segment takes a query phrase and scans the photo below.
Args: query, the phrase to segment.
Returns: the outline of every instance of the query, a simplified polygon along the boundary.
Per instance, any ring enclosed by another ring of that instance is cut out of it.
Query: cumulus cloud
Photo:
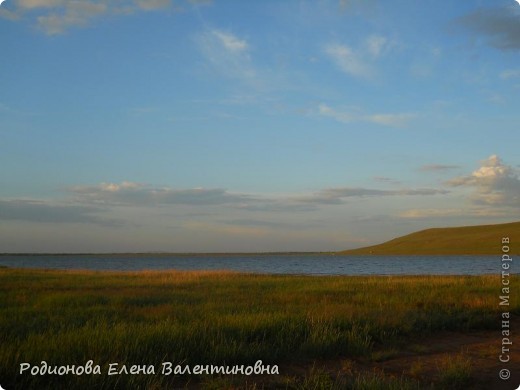
[[[500,158],[496,155],[491,155],[489,158],[481,162],[481,166],[470,175],[455,178],[448,181],[447,184],[454,187],[470,187],[475,190],[471,198],[474,203],[495,206],[501,206],[520,207],[520,180],[518,170],[513,167],[504,164]]]
[[[459,19],[458,23],[464,27],[488,38],[487,41],[493,47],[503,50],[516,50],[520,49],[520,15],[516,11],[516,7],[513,11],[508,7],[495,8],[481,8]]]
[[[1,10],[0,16],[2,16],[13,20],[26,18],[33,19],[43,32],[49,35],[61,34],[73,27],[83,27],[88,25],[95,19],[107,14],[129,14],[140,11],[149,11],[163,9],[168,7],[172,4],[172,0],[125,0],[117,1],[95,0],[18,0],[15,4],[13,10],[8,13]]]
[[[339,110],[322,103],[318,107],[318,113],[322,116],[330,117],[341,123],[364,122],[368,122],[391,127],[405,127],[415,116],[414,114],[406,113],[400,113],[392,114],[388,113],[384,114],[380,113],[376,114],[364,114],[357,110]]]

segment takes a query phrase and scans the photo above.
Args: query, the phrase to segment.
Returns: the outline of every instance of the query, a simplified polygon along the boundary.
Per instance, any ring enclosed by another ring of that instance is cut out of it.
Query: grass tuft
[[[454,356],[448,356],[439,363],[438,367],[439,379],[438,383],[441,389],[466,389],[471,384],[472,378],[472,364],[471,359],[462,354]]]

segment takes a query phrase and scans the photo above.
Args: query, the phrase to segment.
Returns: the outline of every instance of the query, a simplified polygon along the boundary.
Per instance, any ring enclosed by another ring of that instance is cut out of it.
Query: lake
[[[0,255],[0,266],[23,268],[76,269],[103,271],[174,270],[230,270],[251,273],[326,275],[467,275],[498,274],[501,270],[501,256],[376,256],[347,256],[327,254],[227,254],[207,255],[203,254],[187,255],[154,254],[107,255],[97,254],[93,255]],[[518,273],[520,268],[514,260],[510,272]]]

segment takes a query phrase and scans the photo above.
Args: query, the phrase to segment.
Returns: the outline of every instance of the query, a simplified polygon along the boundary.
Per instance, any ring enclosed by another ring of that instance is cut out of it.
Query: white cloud
[[[330,44],[325,47],[325,52],[342,71],[352,76],[364,78],[372,78],[373,72],[371,66],[364,62],[360,55],[354,52],[355,51],[346,45],[334,44]]]
[[[320,115],[329,117],[333,118],[339,122],[345,123],[349,123],[355,121],[358,115],[347,112],[338,111],[322,103],[318,107],[318,111]]]
[[[250,46],[246,40],[234,34],[216,29],[212,29],[201,34],[197,37],[197,42],[200,50],[207,60],[217,72],[226,77],[233,79],[237,79],[251,86],[258,87],[261,83],[258,73],[252,62],[249,54],[250,50]]]
[[[372,35],[367,38],[366,43],[368,51],[371,55],[375,57],[379,57],[387,48],[388,50],[388,39],[382,36],[378,35]]]
[[[474,203],[495,206],[503,206],[520,207],[520,180],[518,170],[510,166],[504,164],[497,155],[491,155],[489,158],[481,162],[481,167],[475,171],[470,175],[455,178],[447,182],[448,185],[456,187],[470,187],[474,188],[474,192],[471,198]]]
[[[323,103],[318,106],[318,113],[322,116],[330,117],[341,123],[362,122],[368,122],[393,127],[405,127],[416,116],[413,114],[406,113],[388,114],[371,114],[367,115],[362,113],[358,110],[352,110],[348,111],[335,109]]]
[[[403,127],[407,125],[416,115],[410,114],[373,114],[365,117],[367,121],[384,125],[394,127]]]
[[[330,43],[324,47],[324,52],[336,65],[340,70],[349,75],[360,78],[367,79],[373,79],[377,72],[374,67],[374,62],[384,55],[388,53],[391,49],[397,45],[395,41],[389,39],[381,35],[374,34],[369,36],[356,48],[344,44],[334,43]]]
[[[101,191],[116,192],[118,192],[126,190],[135,190],[143,187],[143,185],[136,183],[124,181],[120,184],[108,183],[101,183],[98,187]]]
[[[233,52],[240,52],[244,51],[248,49],[248,45],[246,41],[241,39],[230,33],[228,33],[218,30],[212,30],[212,34],[216,36],[226,50]]]

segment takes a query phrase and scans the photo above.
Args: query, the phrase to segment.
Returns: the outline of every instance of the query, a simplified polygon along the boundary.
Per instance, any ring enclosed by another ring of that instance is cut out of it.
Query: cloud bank
[[[79,223],[112,224],[112,222],[108,222],[102,219],[97,216],[103,209],[94,206],[63,203],[50,202],[46,201],[21,199],[5,200],[0,200],[0,220],[22,221],[26,221],[46,223]]]
[[[257,212],[268,213],[290,213],[297,214],[315,211],[322,207],[331,207],[348,204],[348,199],[405,196],[431,196],[448,194],[447,190],[429,188],[388,190],[354,187],[327,188],[313,193],[283,196],[236,193],[220,188],[203,188],[181,189],[153,186],[126,181],[119,183],[102,183],[95,185],[82,185],[69,188],[65,199],[53,200],[0,199],[0,220],[11,220],[58,223],[88,223],[106,225],[114,225],[118,223],[106,218],[108,212],[114,211],[118,214],[124,215],[131,209],[137,210],[141,213],[152,215],[152,209],[160,206],[161,213],[177,210],[188,215],[195,210],[204,218],[232,213],[239,220],[247,221],[252,220],[245,213]]]
[[[165,187],[153,187],[138,183],[128,182],[123,182],[119,184],[111,183],[103,183],[93,186],[76,186],[71,188],[70,192],[75,195],[77,201],[94,204],[117,205],[147,206],[180,204],[185,205],[215,205],[238,204],[251,200],[251,196],[239,194],[233,194],[224,189],[217,188],[213,189],[198,188],[192,189],[176,189]]]
[[[386,190],[349,187],[343,187],[341,188],[331,188],[322,190],[312,195],[299,197],[294,199],[300,202],[318,204],[343,204],[345,199],[350,198],[377,197],[396,196],[423,196],[444,195],[450,193],[447,190],[426,188],[416,189]]]

